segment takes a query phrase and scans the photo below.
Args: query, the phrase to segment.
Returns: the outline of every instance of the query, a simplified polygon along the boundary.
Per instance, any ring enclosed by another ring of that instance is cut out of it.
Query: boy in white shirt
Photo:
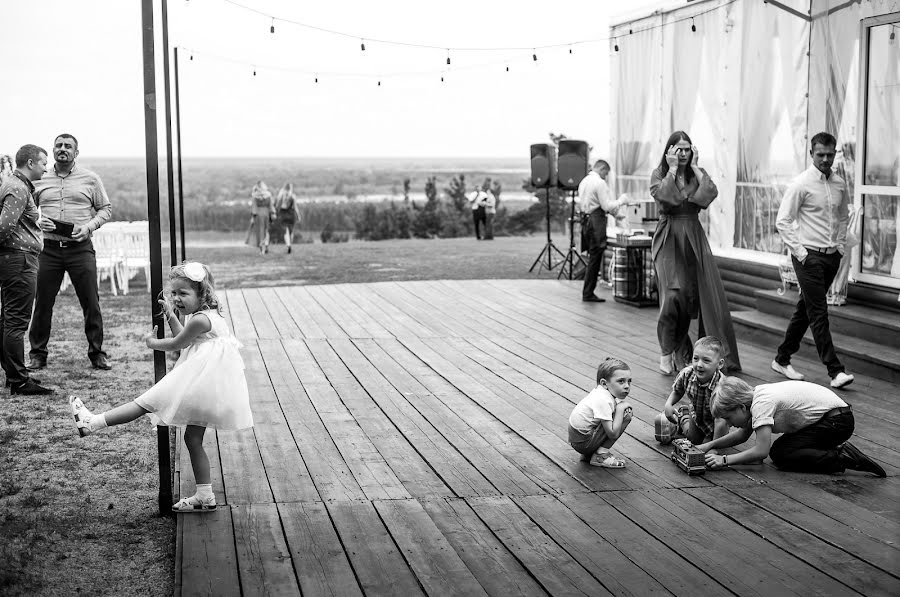
[[[597,387],[577,404],[569,417],[568,433],[570,445],[582,455],[581,461],[605,468],[625,468],[625,462],[611,453],[610,449],[625,430],[632,418],[633,408],[625,401],[632,381],[630,368],[623,361],[613,358],[608,358],[599,365],[597,372]]]
[[[886,477],[885,470],[848,441],[854,432],[855,422],[851,407],[830,389],[806,381],[786,381],[753,387],[737,377],[724,377],[720,382],[712,402],[712,414],[739,429],[725,436],[696,447],[706,452],[713,448],[729,447],[745,442],[755,431],[756,443],[753,447],[733,455],[706,454],[706,465],[713,469],[735,464],[755,462],[770,456],[774,464],[782,470],[816,473],[839,473],[847,469],[869,472],[879,477]],[[773,442],[772,433],[784,434]]]

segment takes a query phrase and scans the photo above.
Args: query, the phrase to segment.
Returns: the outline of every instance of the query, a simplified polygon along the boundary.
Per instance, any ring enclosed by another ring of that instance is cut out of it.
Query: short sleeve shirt
[[[576,430],[583,434],[591,434],[602,421],[612,421],[616,402],[614,398],[606,388],[598,386],[576,405],[569,417],[569,424]]]
[[[773,433],[788,433],[795,432],[819,421],[825,413],[835,408],[848,406],[845,402],[830,389],[813,383],[802,381],[785,381],[771,384],[763,384],[756,386],[750,412],[753,429],[771,424]]]
[[[707,384],[701,384],[692,366],[687,366],[679,373],[674,382],[672,388],[676,395],[688,397],[694,409],[695,424],[707,435],[712,436],[714,432],[714,418],[711,412],[712,395],[721,377],[721,372],[717,370]]]

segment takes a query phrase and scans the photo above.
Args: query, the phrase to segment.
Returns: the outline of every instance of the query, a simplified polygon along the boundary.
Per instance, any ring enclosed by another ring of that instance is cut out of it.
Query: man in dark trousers
[[[621,206],[628,205],[627,201],[612,199],[606,179],[610,171],[610,165],[604,160],[596,160],[592,169],[581,182],[578,189],[579,209],[582,214],[585,228],[583,234],[588,240],[589,261],[586,268],[582,293],[582,302],[605,302],[605,299],[598,297],[594,294],[603,259],[603,255],[607,245],[607,214],[615,215]]]
[[[43,246],[43,236],[38,224],[39,212],[33,196],[34,188],[33,181],[38,181],[47,169],[47,151],[37,146],[28,144],[20,148],[15,157],[16,170],[0,186],[0,299],[2,306],[0,317],[0,361],[6,376],[6,383],[12,394],[33,395],[43,395],[53,393],[30,377],[25,365],[24,339],[31,318],[37,277],[39,256]]]
[[[812,165],[790,183],[780,205],[775,225],[791,254],[801,293],[783,340],[771,365],[772,369],[790,379],[801,380],[805,377],[791,366],[791,357],[798,349],[807,328],[811,328],[819,358],[826,367],[834,388],[843,388],[854,381],[853,375],[848,374],[836,354],[830,332],[826,294],[838,270],[844,252],[849,219],[850,196],[846,183],[832,168],[836,150],[836,138],[829,133],[823,132],[815,135],[811,140]]]
[[[53,149],[55,164],[36,185],[35,195],[43,215],[40,225],[45,234],[44,250],[41,254],[34,311],[29,337],[31,347],[29,368],[34,370],[46,367],[53,309],[64,274],[68,272],[84,315],[84,328],[88,343],[88,356],[94,369],[110,369],[107,355],[103,350],[103,325],[99,299],[95,254],[90,235],[109,220],[111,215],[110,203],[100,178],[93,172],[77,165],[78,141],[72,134],[64,133],[56,137]],[[67,223],[73,226],[70,235],[63,228]]]

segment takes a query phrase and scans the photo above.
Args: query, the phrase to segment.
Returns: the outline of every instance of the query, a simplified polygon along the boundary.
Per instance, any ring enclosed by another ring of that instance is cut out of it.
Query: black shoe
[[[30,379],[21,384],[15,385],[10,387],[11,394],[18,395],[45,395],[52,394],[53,390],[39,385],[33,380]]]
[[[40,385],[41,381],[39,379],[31,377],[28,378],[33,382]],[[13,384],[11,383],[9,379],[7,379],[4,385],[8,388],[12,387]]]
[[[100,356],[93,360],[92,361],[92,366],[94,369],[107,370],[111,370],[111,365],[109,364],[106,356]]]
[[[292,247],[289,245],[287,248],[287,254],[291,254],[292,252]]]
[[[593,295],[588,297],[583,297],[582,300],[584,302],[590,302],[601,303],[605,302],[605,299]]]
[[[847,468],[859,471],[872,473],[878,477],[886,477],[886,473],[884,469],[874,461],[859,450],[859,449],[849,442],[845,442],[840,449],[840,457],[845,463]]]
[[[27,369],[34,371],[46,368],[47,364],[46,359],[38,358],[31,358]]]

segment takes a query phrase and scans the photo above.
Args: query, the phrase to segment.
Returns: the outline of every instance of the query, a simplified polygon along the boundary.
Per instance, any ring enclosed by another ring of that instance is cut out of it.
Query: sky
[[[670,2],[662,0],[575,0],[565,3],[528,0],[403,0],[306,2],[276,0],[168,0],[169,48],[179,47],[182,150],[184,157],[517,157],[527,154],[529,144],[547,142],[550,131],[590,142],[597,157],[609,149],[609,42],[576,43],[607,38],[610,19],[642,15]],[[12,153],[25,142],[50,147],[56,134],[69,131],[79,139],[81,156],[132,157],[144,155],[143,77],[140,0],[43,0],[38,3],[4,2],[0,54],[9,58],[4,65],[4,89],[0,97],[0,153]],[[161,155],[165,151],[160,0],[156,0],[158,123]],[[295,25],[291,21],[349,34],[344,36]],[[429,45],[435,49],[386,44],[376,40]],[[520,50],[470,51],[461,48],[505,48]],[[530,49],[547,44],[564,44],[557,49]]]

